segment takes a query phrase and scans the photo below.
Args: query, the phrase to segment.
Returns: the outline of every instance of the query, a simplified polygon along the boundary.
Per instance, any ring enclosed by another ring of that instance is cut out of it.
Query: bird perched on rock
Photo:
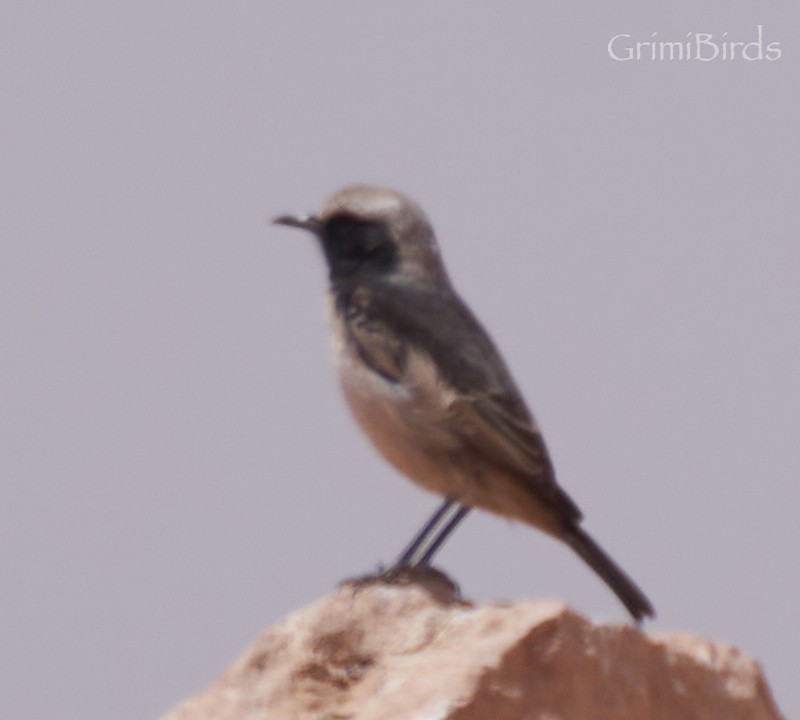
[[[398,560],[395,567],[428,565],[439,547],[472,507],[477,507],[533,526],[569,545],[610,587],[636,620],[655,615],[650,601],[581,526],[582,512],[557,482],[542,435],[492,340],[454,289],[446,272],[431,224],[419,205],[394,190],[358,184],[335,193],[316,215],[277,217],[275,223],[309,230],[319,242],[329,269],[328,306],[337,366],[345,398],[358,423],[384,458],[418,485],[444,497],[445,501]]]

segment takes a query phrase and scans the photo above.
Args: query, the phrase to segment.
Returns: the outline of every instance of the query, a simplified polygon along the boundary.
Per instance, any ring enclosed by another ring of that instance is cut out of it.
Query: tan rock
[[[684,633],[644,633],[627,625],[596,625],[556,602],[524,602],[478,606],[459,600],[434,576],[403,584],[346,585],[267,630],[209,689],[179,705],[163,720],[565,720],[761,720],[781,718],[757,663],[736,649]]]

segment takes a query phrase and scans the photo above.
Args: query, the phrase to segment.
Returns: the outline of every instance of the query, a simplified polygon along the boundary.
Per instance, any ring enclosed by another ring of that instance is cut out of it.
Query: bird
[[[582,526],[582,511],[556,480],[554,468],[540,430],[492,339],[454,288],[446,270],[430,219],[414,200],[391,188],[361,184],[347,186],[334,193],[316,214],[277,216],[273,223],[309,231],[321,248],[329,271],[326,303],[336,367],[344,397],[359,426],[386,461],[419,486],[445,499],[392,567],[429,566],[435,553],[473,507],[531,526],[568,545],[613,591],[637,623],[656,614],[649,599]]]

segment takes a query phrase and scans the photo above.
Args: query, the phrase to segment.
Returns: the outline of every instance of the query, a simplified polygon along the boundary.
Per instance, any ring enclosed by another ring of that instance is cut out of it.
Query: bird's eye
[[[340,266],[340,270],[351,269],[365,265],[377,269],[387,269],[391,264],[395,255],[395,246],[384,224],[365,221],[342,215],[333,217],[326,223],[325,234],[325,246],[326,252],[333,263]]]
[[[344,216],[332,218],[327,225],[327,240],[340,256],[354,258],[368,254],[374,243],[374,227],[373,223],[368,223]]]

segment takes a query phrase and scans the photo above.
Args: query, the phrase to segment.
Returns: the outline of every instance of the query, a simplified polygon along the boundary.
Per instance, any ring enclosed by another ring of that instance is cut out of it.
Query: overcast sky
[[[769,3],[604,3],[316,2],[5,2],[0,5],[1,114],[0,397],[0,717],[84,720],[153,718],[210,683],[264,628],[334,588],[339,580],[389,562],[438,503],[387,467],[358,432],[335,385],[322,306],[325,272],[316,247],[301,234],[267,224],[278,213],[311,211],[342,184],[371,181],[398,188],[418,200],[433,220],[452,279],[496,339],[543,429],[561,482],[584,510],[587,527],[650,595],[659,614],[649,628],[685,630],[734,644],[761,661],[783,713],[800,717],[797,653],[800,378],[800,215],[798,166],[800,9],[795,0]],[[438,561],[474,600],[561,598],[596,620],[626,621],[625,609],[571,552],[529,528],[475,513],[446,546]],[[648,41],[680,41],[712,60],[650,60]]]

